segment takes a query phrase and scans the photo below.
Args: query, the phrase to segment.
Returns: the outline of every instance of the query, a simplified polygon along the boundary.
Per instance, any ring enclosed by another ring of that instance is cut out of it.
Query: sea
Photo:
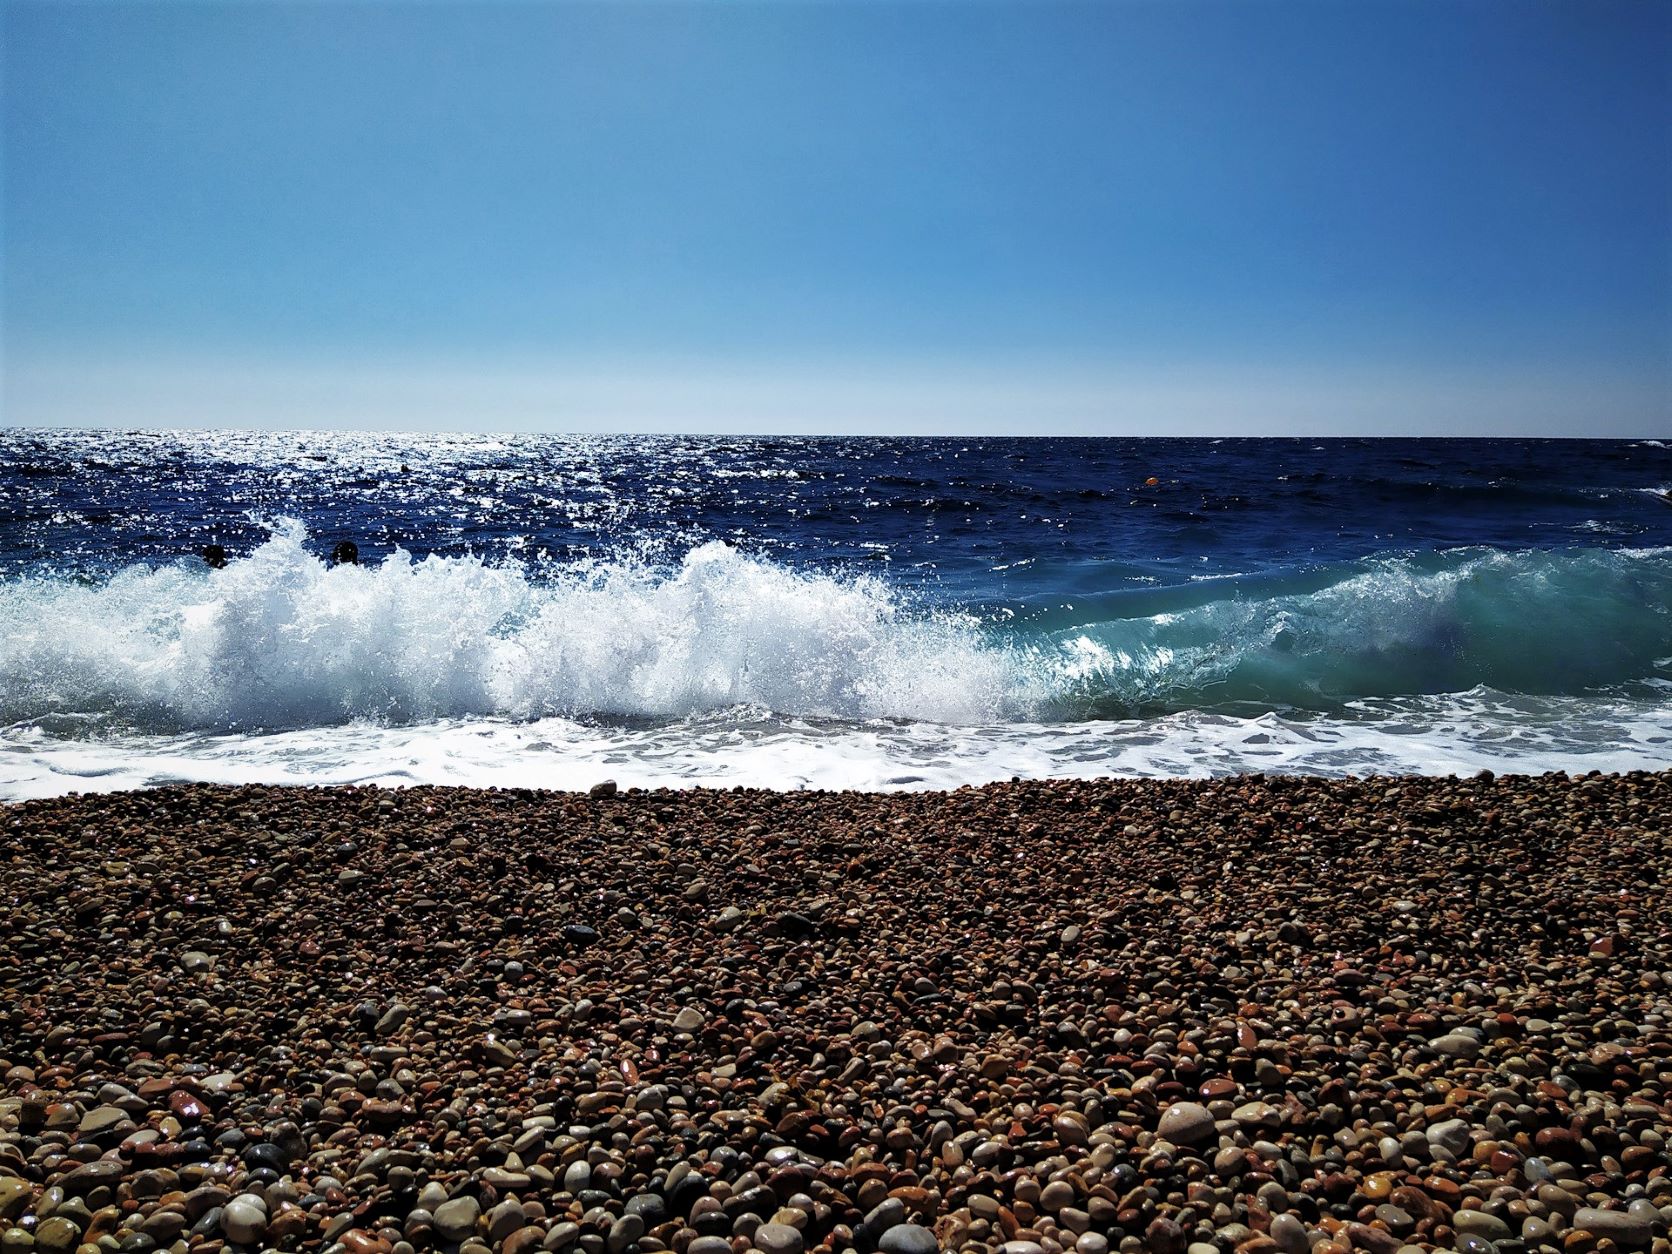
[[[1440,774],[1624,771],[1672,764],[1672,440],[791,438],[0,430],[0,799],[27,798],[187,781],[580,788],[708,785],[804,789],[944,789],[1015,777]],[[358,564],[330,561],[343,540],[358,546]]]

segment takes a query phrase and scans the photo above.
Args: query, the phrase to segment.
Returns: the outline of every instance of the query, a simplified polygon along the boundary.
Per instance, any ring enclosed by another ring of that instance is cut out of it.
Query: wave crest
[[[491,713],[529,718],[549,714],[666,718],[733,706],[757,706],[780,714],[854,719],[901,717],[967,724],[1006,716],[1019,690],[1006,656],[983,641],[973,620],[957,615],[916,615],[882,582],[794,572],[714,541],[692,550],[673,571],[629,561],[580,566],[538,583],[516,566],[490,566],[474,558],[394,556],[376,567],[327,567],[305,549],[301,526],[288,522],[250,556],[213,573],[186,565],[127,569],[99,586],[32,578],[0,588],[0,714],[12,722],[66,712],[109,714],[146,728],[289,728],[365,719],[399,722]]]
[[[794,718],[891,719],[953,724],[1085,719],[1230,707],[1341,709],[1366,698],[1475,690],[1556,694],[1672,679],[1672,551],[1461,552],[1366,559],[1343,567],[1110,595],[1021,624],[984,625],[967,615],[921,607],[876,577],[801,572],[714,542],[697,547],[672,568],[629,559],[580,565],[538,579],[519,566],[398,554],[378,566],[328,568],[307,550],[301,526],[285,523],[256,552],[216,572],[188,563],[157,569],[131,567],[99,585],[37,577],[0,585],[0,719],[58,727],[75,714],[146,730],[297,728],[367,720],[398,724],[474,716],[667,719],[741,706]]]
[[[1066,651],[1059,694],[1105,716],[1244,704],[1332,710],[1365,698],[1463,692],[1483,688],[1510,693],[1560,695],[1663,679],[1672,674],[1672,550],[1478,551],[1367,558],[1345,567],[1162,591],[1134,614],[1052,633],[1057,651]]]

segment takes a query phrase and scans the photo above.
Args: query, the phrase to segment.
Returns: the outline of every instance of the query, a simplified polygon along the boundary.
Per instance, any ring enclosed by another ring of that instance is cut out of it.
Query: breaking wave
[[[669,720],[741,706],[792,717],[972,724],[1093,719],[1246,706],[1340,711],[1363,699],[1484,689],[1549,696],[1672,682],[1672,550],[1461,551],[1372,558],[1332,567],[1074,600],[1074,608],[988,621],[914,600],[877,577],[807,572],[708,542],[672,566],[623,558],[544,573],[467,558],[395,556],[377,566],[329,568],[308,551],[301,526],[286,523],[249,556],[215,572],[194,564],[129,568],[100,583],[35,576],[0,584],[0,718],[68,733],[88,723],[142,731],[295,729],[365,720],[394,725],[467,717]]]

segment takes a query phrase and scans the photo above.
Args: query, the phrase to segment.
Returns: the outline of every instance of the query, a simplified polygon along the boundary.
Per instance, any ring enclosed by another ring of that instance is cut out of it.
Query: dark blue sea
[[[738,438],[4,431],[0,441],[0,796],[11,798],[180,780],[583,785],[746,784],[785,788],[949,787],[1016,775],[1614,771],[1672,764],[1672,452],[1665,441]],[[329,562],[341,540],[358,545],[359,564]],[[212,568],[199,554],[221,544],[227,564]]]

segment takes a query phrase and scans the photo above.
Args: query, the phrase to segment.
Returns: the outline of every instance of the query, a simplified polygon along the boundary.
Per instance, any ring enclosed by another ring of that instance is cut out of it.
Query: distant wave
[[[1077,720],[1240,706],[1332,710],[1372,697],[1493,689],[1513,693],[1568,694],[1672,678],[1672,550],[1463,551],[1417,556],[1387,556],[1276,577],[1230,579],[1075,601],[1075,608],[994,624],[916,603],[877,577],[805,572],[708,542],[670,566],[627,559],[575,566],[548,577],[471,558],[393,558],[376,566],[328,568],[307,551],[301,526],[287,523],[250,555],[214,572],[193,564],[129,568],[100,583],[36,576],[0,584],[0,718],[64,730],[87,723],[142,731],[294,729],[367,720],[395,724],[478,716],[668,719],[742,706],[798,717],[961,724]]]

